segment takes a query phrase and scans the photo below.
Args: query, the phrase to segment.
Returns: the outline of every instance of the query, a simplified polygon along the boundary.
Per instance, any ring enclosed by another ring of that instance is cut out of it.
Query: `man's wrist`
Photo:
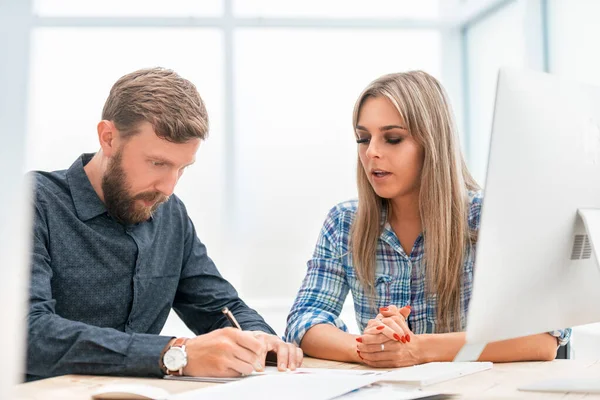
[[[161,370],[166,374],[168,374],[168,371],[164,363],[163,359],[165,354],[177,339],[176,337],[173,337],[169,342],[163,349],[161,352],[159,360],[159,365]]]

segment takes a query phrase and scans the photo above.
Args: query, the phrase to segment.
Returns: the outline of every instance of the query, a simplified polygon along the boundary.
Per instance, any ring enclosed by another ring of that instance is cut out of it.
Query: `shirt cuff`
[[[132,339],[127,352],[126,369],[136,376],[146,376],[161,377],[165,375],[160,366],[160,355],[164,349],[173,337],[147,334],[136,334],[132,334]]]
[[[264,324],[250,324],[252,325],[247,325],[243,326],[243,330],[255,331],[259,331],[264,332],[268,334],[277,336],[276,332],[268,325]]]
[[[555,330],[547,333],[549,333],[549,334],[556,337],[558,341],[558,346],[562,346],[567,344],[569,342],[571,335],[572,331],[571,327],[563,330]]]
[[[343,321],[338,316],[325,311],[319,310],[304,314],[295,321],[289,324],[287,330],[286,329],[285,341],[296,344],[299,347],[303,337],[310,328],[318,324],[327,324],[335,326],[345,332],[349,332]]]

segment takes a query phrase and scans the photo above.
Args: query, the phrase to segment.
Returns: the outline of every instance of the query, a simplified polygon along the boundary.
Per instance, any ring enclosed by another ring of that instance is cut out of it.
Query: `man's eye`
[[[151,164],[154,166],[161,167],[159,166],[163,166],[166,164],[162,162],[152,161],[151,160]]]

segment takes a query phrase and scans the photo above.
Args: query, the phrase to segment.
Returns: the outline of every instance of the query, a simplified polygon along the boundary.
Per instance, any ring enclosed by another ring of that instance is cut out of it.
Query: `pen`
[[[222,312],[226,317],[233,327],[242,330],[241,326],[239,324],[232,313],[231,312],[228,308],[229,307],[224,307],[222,310]]]
[[[233,314],[228,308],[229,307],[225,307],[221,310],[233,327],[242,330],[241,326],[239,324],[235,318]],[[266,356],[266,366],[277,366],[277,356],[273,351],[269,351]],[[262,369],[260,367],[257,371]]]

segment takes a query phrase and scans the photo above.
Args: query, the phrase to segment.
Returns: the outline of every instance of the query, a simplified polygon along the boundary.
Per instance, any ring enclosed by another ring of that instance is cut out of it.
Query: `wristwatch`
[[[188,338],[179,338],[175,340],[175,341],[164,354],[162,359],[166,374],[170,375],[183,376],[183,369],[187,364],[188,359],[187,357],[186,348],[185,344]]]

